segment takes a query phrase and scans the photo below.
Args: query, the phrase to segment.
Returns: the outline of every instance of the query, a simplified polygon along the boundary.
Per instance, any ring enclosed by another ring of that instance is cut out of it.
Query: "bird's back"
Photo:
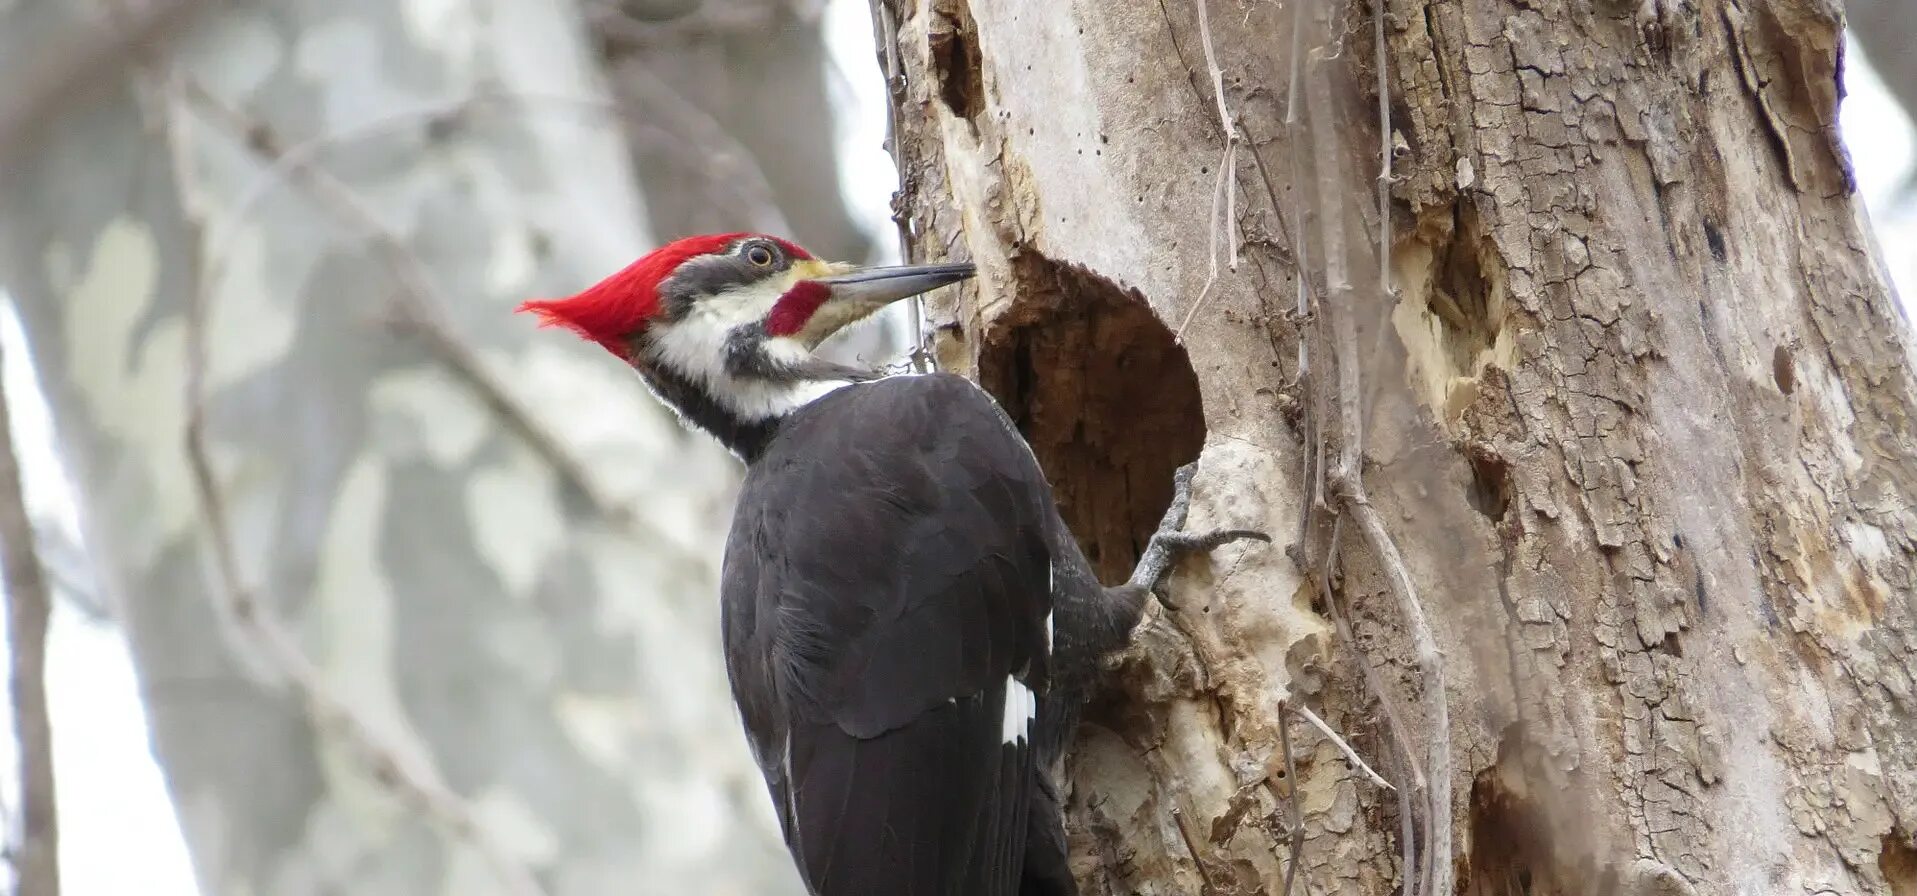
[[[958,376],[894,377],[840,389],[792,416],[748,472],[727,549],[722,586],[728,666],[735,694],[795,858],[812,891],[823,896],[1009,896],[1018,892],[1031,796],[1038,774],[1030,725],[1050,674],[1051,553],[1047,525],[1054,517],[1050,489],[1025,444],[989,397]]]

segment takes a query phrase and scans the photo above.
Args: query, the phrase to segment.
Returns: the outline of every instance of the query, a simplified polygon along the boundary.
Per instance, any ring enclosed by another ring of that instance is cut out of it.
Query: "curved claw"
[[[1150,538],[1127,586],[1156,595],[1161,603],[1169,608],[1177,609],[1162,592],[1163,581],[1178,558],[1197,552],[1208,552],[1233,541],[1254,540],[1271,543],[1269,535],[1253,530],[1234,529],[1195,533],[1185,533],[1181,531],[1187,517],[1192,497],[1192,484],[1198,467],[1197,460],[1175,469],[1173,480],[1173,496],[1157,532]]]

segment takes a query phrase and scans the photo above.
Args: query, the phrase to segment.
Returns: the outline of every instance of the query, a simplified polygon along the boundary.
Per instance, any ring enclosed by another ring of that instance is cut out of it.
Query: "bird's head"
[[[764,234],[734,233],[683,238],[656,250],[574,296],[524,302],[518,310],[537,314],[544,325],[565,327],[602,346],[638,369],[664,398],[698,424],[725,439],[705,418],[715,413],[731,418],[720,423],[749,424],[783,415],[833,387],[871,374],[818,358],[813,352],[824,339],[892,302],[971,277],[971,264],[939,264],[865,268],[820,260],[794,243]]]

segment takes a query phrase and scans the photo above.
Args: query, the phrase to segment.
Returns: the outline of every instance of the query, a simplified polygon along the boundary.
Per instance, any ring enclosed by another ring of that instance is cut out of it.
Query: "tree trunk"
[[[1076,530],[1107,576],[1126,568],[1167,500],[1172,468],[1201,457],[1194,527],[1256,525],[1278,540],[1192,564],[1088,718],[1068,767],[1073,862],[1088,893],[1744,894],[1917,892],[1917,387],[1911,346],[1862,229],[1835,131],[1841,18],[1829,0],[1566,1],[1388,0],[1381,23],[1373,6],[1216,0],[882,0],[875,6],[901,66],[896,147],[920,254],[972,258],[982,274],[953,304],[932,309],[942,363],[978,377],[1018,420],[1050,474]],[[1383,791],[1304,715],[1309,709],[1399,788]],[[1381,145],[1391,148],[1386,245],[1374,192]]]
[[[143,39],[79,67],[84,80],[7,145],[0,244],[104,586],[116,597],[140,672],[155,743],[207,894],[782,893],[797,890],[724,691],[712,592],[736,465],[661,409],[622,365],[569,340],[537,338],[513,302],[577,289],[650,245],[626,155],[575,10],[539,0],[460,4],[309,1],[203,11],[161,47]],[[10,11],[0,35],[9,84],[44,84],[87,35],[118,34],[120,19],[73,4],[30,2]]]

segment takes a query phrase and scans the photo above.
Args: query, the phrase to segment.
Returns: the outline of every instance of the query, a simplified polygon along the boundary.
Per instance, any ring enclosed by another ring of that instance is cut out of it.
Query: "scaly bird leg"
[[[1168,608],[1177,609],[1166,597],[1162,588],[1169,573],[1177,561],[1192,553],[1208,552],[1228,543],[1239,540],[1255,540],[1271,543],[1268,534],[1252,530],[1216,530],[1200,533],[1185,533],[1183,529],[1189,510],[1192,494],[1192,482],[1197,466],[1195,461],[1178,469],[1174,475],[1174,496],[1157,532],[1152,536],[1124,588],[1154,594]]]

